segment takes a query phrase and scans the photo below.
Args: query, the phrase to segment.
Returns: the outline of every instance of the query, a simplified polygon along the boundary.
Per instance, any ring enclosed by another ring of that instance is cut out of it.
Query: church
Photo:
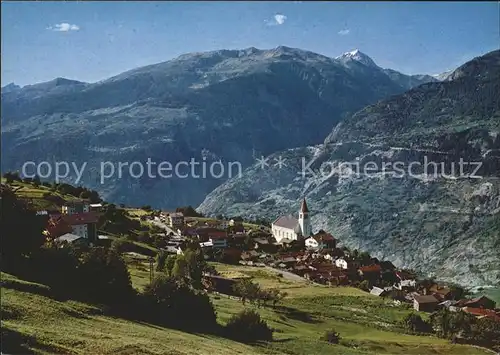
[[[309,237],[312,233],[312,230],[310,222],[309,212],[305,198],[304,198],[302,202],[300,210],[298,219],[292,216],[282,216],[275,220],[272,224],[272,233],[277,242],[281,243],[285,240],[297,240]]]

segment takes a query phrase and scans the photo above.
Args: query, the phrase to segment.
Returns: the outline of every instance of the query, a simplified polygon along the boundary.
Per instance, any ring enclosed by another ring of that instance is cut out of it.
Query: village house
[[[364,279],[368,279],[372,280],[380,278],[381,273],[381,269],[380,265],[376,264],[372,264],[372,265],[360,267],[358,270],[358,275]]]
[[[358,269],[360,266],[359,262],[349,260],[349,261],[345,258],[343,257],[341,257],[335,260],[335,264],[337,267],[345,270],[350,269]]]
[[[86,201],[73,201],[62,206],[61,210],[62,214],[57,214],[51,215],[47,223],[47,233],[53,238],[57,238],[64,234],[69,233],[85,238],[91,244],[97,240],[97,230],[96,226],[99,218],[99,214],[95,212],[91,212],[89,205]]]
[[[500,322],[500,315],[498,314],[493,310],[492,309],[480,308],[479,308],[466,307],[462,308],[462,311],[467,313],[473,315],[478,318],[488,318],[498,322]]]
[[[242,225],[242,221],[233,219],[232,218],[229,222],[229,226],[233,227],[237,226],[241,226]]]
[[[305,240],[305,244],[306,248],[314,249],[317,250],[328,249],[332,249],[336,248],[336,239],[330,234],[323,231],[321,231],[316,234],[306,239]]]
[[[179,228],[183,226],[184,226],[184,216],[182,212],[173,212],[168,214],[168,217],[167,221],[169,226],[175,229]]]
[[[415,310],[423,312],[431,312],[435,311],[438,307],[438,305],[439,301],[432,295],[415,295],[414,298],[413,304]]]
[[[214,233],[211,233],[209,236],[209,242],[211,242],[214,248],[218,249],[222,249],[227,247],[228,244],[227,243],[228,239],[226,235],[218,235]]]
[[[496,302],[489,298],[485,296],[482,296],[468,300],[461,300],[458,305],[462,307],[476,308],[491,309],[495,309],[496,303]]]
[[[299,213],[299,218],[297,219],[292,216],[282,216],[275,220],[271,226],[272,233],[277,242],[281,244],[286,241],[292,241],[306,238],[312,235],[312,229],[310,223],[309,212],[305,198],[303,199]]]
[[[451,299],[453,295],[451,289],[445,286],[440,286],[436,284],[434,284],[429,288],[429,292],[435,296],[438,300],[443,301]]]

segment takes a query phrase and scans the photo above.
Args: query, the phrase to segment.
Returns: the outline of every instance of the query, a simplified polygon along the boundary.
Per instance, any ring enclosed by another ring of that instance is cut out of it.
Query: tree
[[[240,341],[250,343],[260,340],[268,341],[272,340],[272,330],[265,321],[261,319],[260,314],[253,310],[246,309],[231,317],[226,326],[226,330],[230,338]]]
[[[370,281],[368,280],[364,280],[359,284],[359,288],[363,290],[368,292],[370,290],[371,286]]]
[[[113,240],[111,244],[110,249],[120,254],[121,254],[130,250],[131,250],[131,242],[123,238],[118,238]]]
[[[274,309],[275,308],[277,303],[281,302],[288,294],[285,292],[281,291],[278,289],[275,288],[273,289],[268,290],[269,295],[269,299],[272,303]]]
[[[157,255],[156,258],[156,271],[160,272],[165,270],[166,262],[168,255],[165,251],[160,250]]]
[[[13,174],[10,172],[6,172],[3,176],[5,179],[7,184],[11,184],[14,180]]]
[[[464,338],[469,338],[471,335],[472,326],[475,322],[475,317],[465,312],[452,312],[445,308],[431,315],[430,321],[438,336],[444,338],[450,339],[458,335]]]
[[[79,194],[79,198],[84,199],[89,199],[90,197],[90,191],[86,190],[84,191],[83,191]]]
[[[477,319],[476,323],[472,325],[471,330],[471,340],[481,345],[490,347],[496,350],[496,351],[500,351],[500,322],[487,318]]]
[[[177,257],[176,255],[168,255],[166,258],[165,263],[164,270],[167,275],[171,276]]]
[[[430,332],[432,328],[431,328],[430,324],[424,321],[419,315],[412,312],[405,316],[402,321],[402,325],[405,329],[406,330],[410,332],[425,333]]]
[[[14,192],[8,187],[2,186],[0,189],[1,201],[0,228],[1,242],[0,255],[4,264],[9,261],[13,261],[23,256],[27,256],[39,249],[46,239],[41,235],[44,228],[45,220],[39,216],[37,216],[35,211],[28,207],[25,201],[18,199]]]
[[[339,344],[340,339],[340,334],[338,333],[333,329],[330,330],[325,332],[320,338],[320,340],[325,341],[332,344]]]
[[[207,264],[204,258],[202,250],[199,248],[199,244],[196,244],[197,248],[195,249],[188,248],[184,253],[184,259],[186,260],[187,270],[187,275],[190,280],[192,286],[196,289],[202,289],[202,282],[203,272],[205,272],[207,268]]]
[[[216,314],[212,304],[207,295],[197,292],[187,285],[174,278],[161,274],[145,287],[143,294],[147,302],[147,312],[149,317],[162,324],[168,324],[184,328],[199,329],[209,329],[214,327],[216,323]]]
[[[258,300],[261,290],[259,285],[253,282],[249,279],[242,279],[233,285],[233,291],[240,296],[243,304],[245,304],[247,300],[253,303]]]
[[[126,306],[131,297],[135,294],[131,284],[130,276],[126,265],[120,254],[113,250],[100,247],[96,247],[82,254],[81,261],[79,268],[80,272],[80,281],[82,285],[82,289],[86,292],[85,296],[89,301],[100,302],[117,307]]]
[[[170,276],[179,280],[183,280],[188,277],[188,265],[186,260],[184,256],[182,255],[177,255]]]

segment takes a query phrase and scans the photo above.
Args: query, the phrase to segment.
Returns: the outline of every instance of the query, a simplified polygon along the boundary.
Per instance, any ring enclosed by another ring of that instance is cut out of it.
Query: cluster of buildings
[[[179,212],[166,215],[163,220],[178,233],[175,247],[170,252],[182,253],[182,239],[197,239],[204,250],[206,258],[219,257],[227,257],[228,261],[254,266],[268,266],[298,275],[312,282],[330,285],[352,285],[367,281],[370,293],[377,296],[392,298],[397,305],[404,302],[412,304],[416,311],[432,312],[444,307],[454,311],[460,310],[481,317],[488,317],[500,321],[500,313],[495,308],[495,302],[485,296],[477,298],[454,300],[455,296],[451,288],[435,284],[425,287],[418,283],[415,275],[403,270],[398,270],[390,261],[381,261],[376,258],[362,258],[358,255],[353,255],[346,249],[338,248],[336,238],[322,230],[313,234],[307,202],[304,198],[301,204],[297,218],[288,215],[277,218],[272,224],[270,230],[249,230],[243,227],[242,223],[234,220],[224,221],[204,221],[197,219],[185,218]],[[210,281],[222,284],[231,282],[219,277]]]
[[[64,242],[73,243],[81,241],[91,245],[95,243],[97,239],[97,223],[99,219],[102,206],[101,204],[92,204],[85,200],[75,200],[64,204],[59,212],[38,211],[38,215],[46,216],[47,220],[47,227],[44,233],[57,242]]]

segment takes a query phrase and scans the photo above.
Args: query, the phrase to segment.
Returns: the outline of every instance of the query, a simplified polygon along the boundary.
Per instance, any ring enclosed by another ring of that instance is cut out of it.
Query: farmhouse
[[[282,243],[286,240],[297,240],[309,237],[312,233],[309,216],[309,212],[306,201],[307,200],[303,199],[299,213],[299,218],[297,219],[292,216],[282,216],[275,220],[272,224],[272,233],[274,237],[278,243]]]
[[[432,295],[415,295],[414,298],[414,309],[418,311],[427,312],[432,312],[437,309],[439,301]]]
[[[336,239],[330,234],[323,231],[321,231],[316,234],[306,239],[305,240],[305,246],[308,248],[319,250],[324,249],[332,249],[336,248]]]
[[[496,305],[495,301],[494,301],[489,298],[485,296],[481,296],[481,297],[474,298],[464,302],[461,302],[464,307],[477,308],[491,309],[495,309],[495,305]]]

